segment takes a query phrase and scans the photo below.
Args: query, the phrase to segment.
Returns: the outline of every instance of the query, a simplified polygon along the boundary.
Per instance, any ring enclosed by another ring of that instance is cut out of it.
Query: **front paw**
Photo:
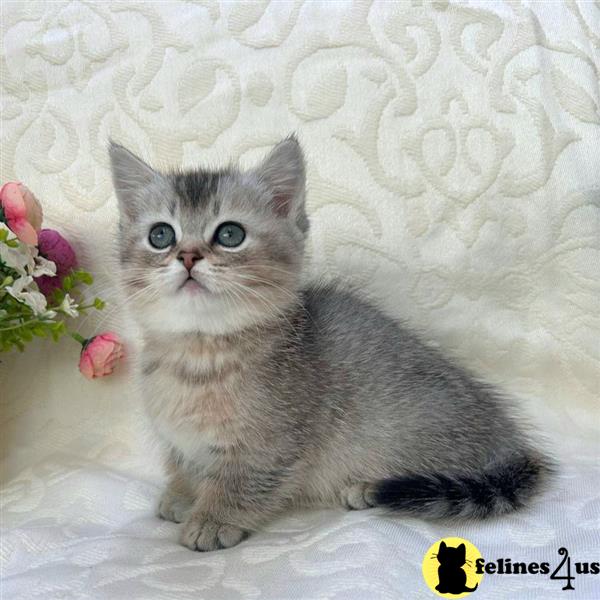
[[[207,515],[191,515],[183,525],[180,540],[181,544],[193,550],[202,551],[209,551],[227,548],[234,546],[241,542],[248,534],[248,532],[236,526],[222,523]]]
[[[193,500],[187,496],[175,493],[168,488],[163,493],[159,503],[158,512],[159,516],[163,519],[177,523],[181,523],[186,519],[187,515],[191,508]]]

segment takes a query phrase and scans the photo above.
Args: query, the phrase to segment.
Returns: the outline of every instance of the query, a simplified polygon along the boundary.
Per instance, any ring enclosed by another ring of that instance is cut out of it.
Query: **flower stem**
[[[42,322],[38,319],[32,319],[28,321],[24,321],[16,325],[15,325],[8,327],[0,328],[0,332],[8,331],[21,328],[22,327],[27,326],[38,322]]]
[[[82,346],[85,345],[86,341],[87,341],[84,337],[79,334],[75,332],[69,332],[69,335],[75,340],[81,344]]]

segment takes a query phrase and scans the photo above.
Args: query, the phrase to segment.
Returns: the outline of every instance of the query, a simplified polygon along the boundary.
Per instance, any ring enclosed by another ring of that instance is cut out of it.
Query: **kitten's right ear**
[[[439,551],[445,550],[447,547],[444,541],[441,541],[439,549]]]
[[[118,199],[121,214],[131,219],[139,215],[141,191],[153,183],[160,176],[151,167],[123,146],[110,140],[109,153],[114,188]]]

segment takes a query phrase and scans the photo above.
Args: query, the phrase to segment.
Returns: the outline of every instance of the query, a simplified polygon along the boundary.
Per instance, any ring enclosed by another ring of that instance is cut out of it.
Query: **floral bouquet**
[[[16,349],[22,351],[34,337],[49,337],[55,341],[67,334],[82,345],[79,367],[82,374],[90,379],[110,374],[123,355],[122,345],[116,333],[108,332],[86,339],[78,333],[69,329],[67,322],[92,309],[102,310],[104,303],[101,299],[86,300],[82,288],[92,283],[92,275],[77,267],[76,255],[68,241],[56,230],[42,228],[43,213],[40,203],[26,186],[17,182],[9,182],[0,187],[0,353]]]

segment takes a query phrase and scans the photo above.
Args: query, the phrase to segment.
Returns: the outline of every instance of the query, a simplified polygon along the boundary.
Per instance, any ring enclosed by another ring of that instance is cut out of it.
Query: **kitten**
[[[161,517],[183,524],[180,541],[189,548],[204,551],[233,546],[262,524],[292,505],[343,506],[350,509],[384,506],[424,517],[484,517],[504,513],[525,505],[549,470],[548,462],[529,443],[498,393],[420,342],[415,335],[360,298],[334,286],[301,287],[301,272],[309,223],[305,210],[305,171],[302,150],[293,136],[279,143],[257,169],[243,172],[231,167],[220,171],[157,172],[119,144],[109,146],[113,177],[120,208],[120,255],[123,282],[144,335],[141,374],[147,412],[165,449],[169,482],[158,507]]]

